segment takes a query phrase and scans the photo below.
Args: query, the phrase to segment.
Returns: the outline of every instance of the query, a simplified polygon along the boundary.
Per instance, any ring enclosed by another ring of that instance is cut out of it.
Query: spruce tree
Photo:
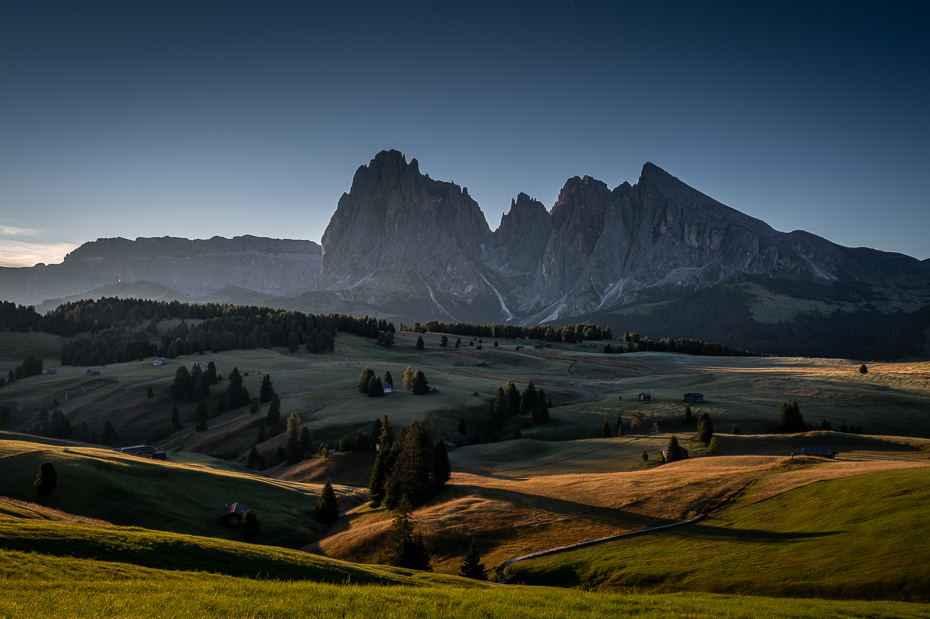
[[[385,484],[387,476],[387,470],[386,461],[388,457],[386,449],[382,448],[378,452],[374,463],[368,488],[368,495],[372,508],[379,508],[385,497]]]
[[[412,390],[414,394],[421,395],[429,393],[429,385],[425,373],[421,370],[417,368],[413,378],[413,386]]]
[[[697,436],[700,441],[706,444],[710,442],[714,432],[713,426],[708,413],[706,412],[702,412],[698,420],[697,432]]]
[[[249,410],[250,414],[255,414],[259,412],[260,408],[259,402],[257,398],[252,398],[250,408]]]
[[[461,418],[458,427],[458,433],[463,436],[467,436],[467,427],[464,418]]]
[[[798,433],[807,431],[807,427],[799,410],[798,403],[795,401],[790,404],[786,402],[782,404],[781,416],[779,428],[781,433]]]
[[[391,385],[392,389],[394,385],[393,381],[393,378],[390,372],[391,371],[385,371],[385,372],[382,378],[382,382],[385,382]]]
[[[384,392],[381,380],[376,376],[372,375],[369,381],[367,388],[367,395],[370,397],[380,397],[384,396]]]
[[[259,396],[259,403],[265,403],[270,402],[274,393],[273,385],[269,374],[265,374],[261,384]]]
[[[504,391],[506,395],[508,408],[508,414],[511,416],[519,414],[521,398],[520,393],[512,381],[508,380],[505,384]]]
[[[435,492],[442,489],[451,478],[451,465],[445,445],[444,441],[438,440],[434,447],[432,457],[432,465],[431,478]]]
[[[54,466],[51,462],[46,462],[41,465],[34,483],[37,493],[44,496],[52,493],[57,488],[58,482],[57,472]]]
[[[268,426],[273,425],[279,421],[281,413],[281,402],[279,396],[275,393],[272,397],[271,402],[266,415],[266,419]]]
[[[444,349],[448,347],[448,337],[445,335],[441,335],[441,340],[440,347]]]
[[[378,437],[378,442],[380,446],[381,450],[392,449],[396,438],[394,432],[393,427],[390,423],[387,415],[384,415],[383,420],[380,425],[381,431]]]
[[[477,550],[474,540],[470,540],[469,551],[461,565],[460,571],[460,575],[464,577],[479,580],[486,580],[485,574],[486,570],[484,564],[480,562],[480,556]]]
[[[859,373],[862,374],[866,374],[868,373],[868,369],[866,365],[864,364],[862,364],[859,369]]]
[[[391,466],[385,485],[386,503],[392,509],[405,499],[413,506],[418,506],[428,498],[430,478],[430,465],[428,456],[427,437],[417,420],[402,432],[395,447],[396,456]]]
[[[709,454],[712,456],[718,456],[719,452],[718,445],[716,437],[712,437],[709,444]]]
[[[250,509],[244,513],[241,523],[242,536],[245,541],[250,542],[257,538],[260,531],[260,523],[254,510]]]
[[[370,379],[375,376],[374,372],[370,367],[366,366],[360,374],[358,381],[358,389],[360,393],[368,393],[369,387]]]
[[[649,460],[649,456],[647,451],[644,450],[641,457],[644,462]]]
[[[548,423],[550,419],[549,411],[548,406],[543,402],[538,408],[533,411],[532,418],[533,422],[540,424]]]
[[[416,344],[416,349],[418,350],[422,350],[425,348],[425,344],[423,339],[422,336],[418,336],[418,338]]]
[[[299,449],[300,445],[300,435],[302,427],[300,417],[295,413],[291,413],[287,419],[286,442],[287,463],[292,464],[298,462],[301,458],[301,454]]]
[[[403,378],[403,384],[406,391],[411,391],[413,387],[413,381],[414,373],[411,367],[407,365]]]
[[[260,459],[260,455],[254,445],[251,448],[247,458],[247,466],[251,469],[257,468]]]
[[[684,423],[690,425],[694,420],[690,405],[686,405],[686,408],[684,412],[683,419]]]
[[[612,436],[609,421],[605,419],[601,427],[600,434],[600,438],[611,438]]]
[[[183,428],[180,419],[180,414],[178,409],[176,405],[172,409],[171,418],[171,422],[174,430],[177,431]]]
[[[733,424],[731,428],[730,434],[733,435],[740,435],[741,433],[740,428],[737,424]]]
[[[331,484],[331,480],[327,479],[316,506],[316,519],[321,522],[327,524],[331,524],[337,520],[339,516],[339,506],[337,498]]]
[[[200,432],[208,430],[208,414],[205,403],[202,400],[198,402],[196,416],[197,423],[195,427],[196,431]]]
[[[670,439],[667,447],[666,462],[672,462],[680,460],[682,455],[679,443],[676,436],[673,435]]]
[[[431,559],[426,549],[422,534],[415,533],[411,519],[411,505],[403,500],[398,506],[397,513],[391,525],[387,547],[382,555],[382,562],[393,566],[426,571],[432,571],[430,563]]]
[[[258,443],[262,443],[266,441],[267,439],[264,424],[263,424],[259,426],[258,441]]]
[[[155,396],[153,389],[149,386],[146,393],[146,397],[149,399],[153,399]]]

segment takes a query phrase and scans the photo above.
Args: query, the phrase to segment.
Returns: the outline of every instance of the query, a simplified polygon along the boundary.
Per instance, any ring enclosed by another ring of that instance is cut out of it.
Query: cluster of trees
[[[377,440],[379,447],[373,468],[368,491],[372,506],[377,507],[383,503],[391,510],[397,509],[404,500],[410,507],[416,507],[441,490],[450,478],[451,468],[444,441],[431,439],[427,433],[416,420],[408,428],[402,428],[396,437],[387,416],[384,416],[380,435]]]
[[[572,342],[588,340],[614,339],[609,326],[602,331],[596,324],[581,323],[553,328],[548,325],[526,326],[508,324],[490,323],[483,325],[475,325],[463,322],[449,323],[431,320],[423,323],[415,322],[411,328],[401,323],[400,330],[421,333],[444,333],[460,336],[484,338],[525,339]]]
[[[43,370],[43,360],[40,358],[36,358],[31,354],[24,359],[23,363],[10,370],[6,379],[0,377],[0,388],[7,384],[32,376],[41,374]]]
[[[60,410],[56,408],[50,415],[44,406],[39,412],[39,416],[37,422],[26,432],[29,434],[48,438],[63,439],[68,439],[72,438],[73,431],[68,417]],[[87,440],[83,442],[91,442]]]
[[[782,433],[800,433],[808,431],[808,427],[805,423],[797,402],[793,401],[792,403],[783,402],[781,409],[781,415],[779,425],[779,431]]]
[[[521,394],[519,390],[513,382],[508,380],[505,384],[497,389],[489,416],[488,431],[488,440],[492,442],[506,438],[520,438],[520,426],[529,421],[539,424],[547,423],[550,419],[549,410],[552,406],[552,402],[542,389],[537,390],[533,381],[529,381]]]
[[[389,384],[393,390],[394,384],[392,374],[387,370],[380,379],[369,366],[366,366],[360,374],[358,382],[358,389],[360,393],[366,394],[370,397],[380,397],[384,395],[384,383]]]

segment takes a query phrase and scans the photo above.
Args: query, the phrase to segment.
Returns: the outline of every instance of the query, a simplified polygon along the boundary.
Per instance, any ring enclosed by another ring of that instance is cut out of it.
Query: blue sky
[[[493,228],[521,190],[551,207],[567,177],[588,174],[612,186],[637,180],[643,163],[649,160],[719,201],[785,230],[804,229],[846,246],[869,246],[930,259],[930,5],[924,2],[633,3],[568,0],[502,3],[121,2],[3,3],[0,19],[0,265],[58,262],[73,246],[100,237],[254,235],[319,241],[342,193],[349,189],[354,171],[383,149],[398,148],[434,178],[467,186]]]

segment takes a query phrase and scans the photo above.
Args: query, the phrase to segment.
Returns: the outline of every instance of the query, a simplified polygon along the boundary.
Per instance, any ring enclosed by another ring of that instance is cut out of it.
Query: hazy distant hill
[[[312,241],[261,238],[247,235],[230,239],[216,237],[206,240],[192,240],[169,237],[155,238],[139,238],[134,241],[120,238],[102,239],[84,244],[66,256],[62,263],[24,268],[0,268],[0,298],[24,304],[39,304],[48,299],[68,297],[116,283],[146,281],[165,285],[189,296],[204,296],[229,284],[269,295],[284,295],[315,286],[321,263],[321,247]]]

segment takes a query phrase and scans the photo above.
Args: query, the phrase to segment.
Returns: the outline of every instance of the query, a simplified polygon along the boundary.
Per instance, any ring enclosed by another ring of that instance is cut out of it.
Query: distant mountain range
[[[699,192],[651,163],[646,163],[637,184],[624,183],[613,189],[590,177],[568,179],[551,209],[521,192],[494,232],[465,187],[432,179],[397,151],[383,151],[356,172],[349,192],[342,196],[319,245],[310,241],[244,237],[189,240],[176,238],[102,239],[82,245],[57,265],[0,269],[0,298],[49,309],[61,299],[112,294],[196,301],[262,304],[313,312],[341,307],[405,319],[479,322],[564,323],[579,317],[609,315],[717,287],[741,287],[759,303],[767,303],[769,294],[794,299],[812,295],[817,303],[843,297],[834,307],[914,310],[930,302],[930,261],[864,248],[847,248],[803,231],[782,233]],[[859,294],[836,294],[837,285],[856,284]],[[787,319],[808,306],[795,304],[782,315]],[[162,286],[127,287],[143,281]]]

